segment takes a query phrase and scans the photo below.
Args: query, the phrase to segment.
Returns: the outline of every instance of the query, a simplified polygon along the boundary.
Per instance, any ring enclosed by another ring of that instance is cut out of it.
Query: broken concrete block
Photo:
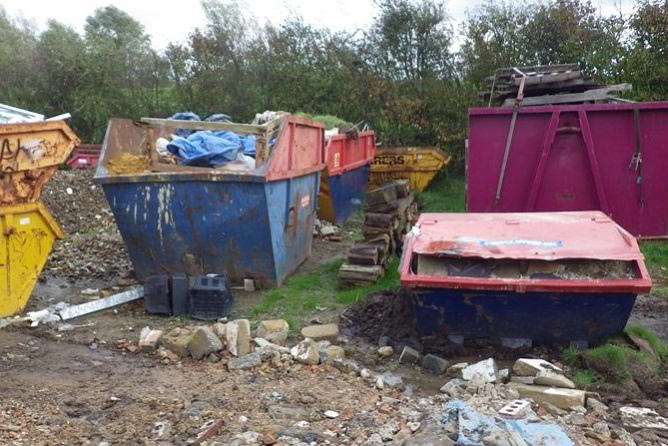
[[[163,330],[153,330],[148,327],[144,327],[140,334],[140,338],[138,343],[138,347],[143,351],[153,351],[157,349],[159,341],[163,334]]]
[[[534,380],[534,384],[555,387],[575,389],[575,384],[569,379],[564,375],[547,370],[540,370]]]
[[[535,380],[535,377],[531,376],[522,376],[512,375],[510,378],[510,382],[523,383],[521,384],[533,385]]]
[[[213,324],[212,329],[215,334],[222,340],[220,341],[226,342],[226,323],[218,322],[217,322]]]
[[[276,319],[274,320],[269,320],[261,321],[256,331],[256,337],[266,339],[266,340],[278,345],[285,345],[287,341],[289,330],[289,325],[284,319]]]
[[[461,362],[463,363],[458,363],[451,366],[446,369],[446,376],[453,378],[462,378],[462,372],[464,368],[468,367],[469,363],[465,362]]]
[[[545,370],[563,374],[563,370],[557,367],[549,362],[542,359],[524,358],[520,358],[514,363],[512,371],[514,375],[525,376],[537,376],[540,371]]]
[[[223,345],[219,337],[208,327],[203,326],[196,329],[190,341],[188,346],[191,356],[195,359],[199,360],[212,353],[218,352],[223,349]]]
[[[345,359],[345,351],[342,347],[334,345],[330,345],[324,349],[321,353],[321,358],[325,361],[339,361]]]
[[[400,388],[403,384],[403,380],[401,376],[388,372],[384,372],[380,377],[384,385],[393,388]]]
[[[290,354],[290,348],[282,346],[272,343],[267,340],[263,338],[254,338],[254,341],[257,346],[261,348],[270,349],[278,352],[282,354]]]
[[[188,347],[194,333],[190,329],[177,327],[164,334],[161,338],[161,345],[181,357],[188,356],[189,352]]]
[[[306,338],[298,344],[293,347],[290,352],[294,359],[303,364],[311,365],[315,365],[319,364],[320,360],[319,346],[315,341],[309,338]]]
[[[648,408],[642,408],[626,406],[620,408],[619,411],[623,426],[627,429],[631,430],[648,429],[659,430],[657,431],[668,432],[668,419],[659,415],[656,411]]]
[[[448,361],[436,355],[428,354],[423,357],[421,365],[425,369],[436,375],[440,375],[445,372],[449,365]]]
[[[510,418],[524,418],[530,408],[530,402],[527,400],[514,400],[507,404],[498,411],[499,415]]]
[[[585,392],[580,390],[574,389],[558,388],[523,384],[511,382],[509,386],[513,388],[524,398],[530,398],[538,403],[545,402],[551,403],[557,407],[570,410],[579,406],[584,406],[585,400]]]
[[[497,381],[497,373],[498,369],[495,361],[492,357],[487,359],[465,367],[462,371],[462,378],[465,380],[471,380],[476,375],[480,375],[485,382],[493,383]]]
[[[416,350],[408,346],[405,346],[399,358],[399,362],[403,364],[417,364],[421,358],[421,354]]]
[[[384,357],[385,358],[390,357],[394,354],[394,350],[392,346],[383,346],[378,348],[377,352],[380,357]]]
[[[454,378],[447,382],[440,388],[440,392],[444,393],[453,398],[459,398],[465,393],[465,389],[466,383],[463,379],[459,378]]]
[[[507,382],[509,379],[510,375],[510,371],[506,368],[507,369],[502,369],[497,371],[497,377],[499,382]]]
[[[333,340],[339,335],[339,329],[337,324],[322,324],[320,325],[313,325],[302,328],[301,333],[305,338],[309,338],[317,341],[322,340],[328,339]]]
[[[232,358],[228,361],[227,366],[229,370],[243,370],[252,368],[261,365],[262,361],[261,353],[257,351],[237,358]]]
[[[227,347],[231,354],[235,356],[244,356],[251,352],[250,338],[251,340],[250,323],[246,318],[233,321],[226,323],[226,335]]]

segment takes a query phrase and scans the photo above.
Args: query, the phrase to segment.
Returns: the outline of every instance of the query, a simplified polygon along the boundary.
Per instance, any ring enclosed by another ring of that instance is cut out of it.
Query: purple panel
[[[500,172],[506,138],[512,115],[512,108],[479,108],[469,110],[469,142],[467,160],[467,209],[472,212],[493,212],[603,210],[635,236],[651,237],[668,235],[668,120],[668,102],[633,104],[596,104],[561,106],[529,107],[520,109],[513,138],[500,200],[496,203],[495,192]],[[638,173],[628,166],[636,150],[636,128],[634,124],[634,108],[639,110],[639,131],[642,151],[642,187],[637,186]],[[553,138],[550,132],[550,120],[555,115],[558,120]],[[538,168],[541,155],[545,156],[543,168]]]

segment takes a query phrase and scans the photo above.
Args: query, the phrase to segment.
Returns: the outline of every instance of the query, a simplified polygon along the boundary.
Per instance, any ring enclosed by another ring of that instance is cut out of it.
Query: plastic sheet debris
[[[108,309],[143,298],[144,294],[144,287],[137,287],[104,298],[76,305],[70,305],[64,302],[60,302],[41,310],[29,312],[23,317],[17,317],[4,319],[0,319],[0,328],[11,325],[29,322],[31,327],[35,327],[42,323],[52,323],[64,321],[91,314],[100,311]]]
[[[186,165],[206,167],[217,167],[232,161],[236,160],[240,152],[246,155],[251,154],[255,155],[255,135],[250,135],[243,137],[228,131],[198,131],[185,138],[177,136],[167,145],[167,150],[176,156]]]
[[[480,414],[462,401],[456,400],[446,404],[444,416],[441,422],[447,427],[457,433],[457,444],[465,446],[476,446],[485,444],[491,438],[495,438],[500,441],[504,439],[509,444],[520,444],[548,446],[573,446],[574,444],[557,424],[538,422],[531,422],[525,419],[519,420],[504,420]]]

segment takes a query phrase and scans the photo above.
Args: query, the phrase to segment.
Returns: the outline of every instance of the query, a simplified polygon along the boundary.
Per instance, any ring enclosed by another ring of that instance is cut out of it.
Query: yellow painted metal
[[[63,163],[69,156],[74,147],[79,144],[79,139],[64,121],[45,121],[30,123],[8,124],[0,124],[0,206],[34,202],[39,199],[43,186],[54,174],[59,164]]]
[[[55,240],[63,237],[62,231],[43,204],[39,202],[0,207],[0,234],[2,238],[0,244],[0,318],[13,315],[23,310],[27,303],[38,277],[42,270]]]
[[[374,159],[370,167],[370,186],[377,187],[386,182],[398,179],[408,179],[412,189],[419,191],[426,189],[438,172],[449,163],[451,157],[444,154],[442,150],[434,147],[400,147],[398,148],[378,148]]]
[[[331,222],[335,222],[336,220],[333,203],[330,192],[327,171],[326,168],[321,174],[321,178],[318,199],[318,218]]]

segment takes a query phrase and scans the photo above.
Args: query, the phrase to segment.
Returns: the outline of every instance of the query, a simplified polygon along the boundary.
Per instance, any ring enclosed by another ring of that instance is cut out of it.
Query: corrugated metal
[[[649,291],[651,282],[636,240],[602,212],[586,212],[534,213],[422,214],[413,230],[406,238],[402,263],[402,284],[409,287],[431,287],[463,289],[574,292],[626,292],[641,293]],[[568,259],[615,260],[634,262],[637,274],[635,279],[578,280],[466,277],[435,277],[415,274],[411,269],[413,258],[418,254],[452,256],[465,258],[542,260],[549,261]]]

